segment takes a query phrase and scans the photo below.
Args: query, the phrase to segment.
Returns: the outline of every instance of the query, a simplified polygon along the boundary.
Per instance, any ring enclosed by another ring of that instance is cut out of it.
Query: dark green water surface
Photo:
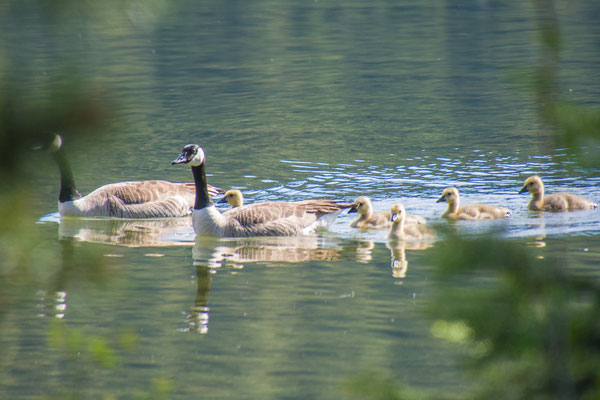
[[[438,218],[445,206],[435,202],[445,186],[459,186],[464,203],[482,202],[509,206],[514,215],[506,221],[455,224],[457,230],[476,234],[499,228],[503,235],[544,257],[566,257],[569,267],[596,280],[600,277],[600,212],[540,216],[526,211],[527,196],[516,194],[527,175],[542,174],[549,191],[568,190],[600,201],[599,169],[582,168],[566,150],[556,148],[537,117],[534,96],[518,84],[520,77],[537,64],[540,47],[534,13],[529,2],[465,1],[264,1],[119,2],[112,10],[74,6],[62,15],[16,3],[0,9],[1,57],[22,70],[22,84],[34,98],[48,96],[48,81],[71,73],[54,67],[66,61],[94,87],[108,95],[115,106],[115,123],[108,136],[64,140],[79,190],[84,194],[108,182],[143,179],[192,180],[189,168],[169,165],[186,143],[199,143],[206,150],[209,182],[223,188],[241,188],[250,202],[332,198],[349,201],[360,195],[370,195],[378,212],[401,200],[410,212],[425,216],[430,224],[446,224]],[[372,372],[423,389],[460,394],[471,385],[460,369],[460,348],[431,336],[432,321],[422,311],[433,295],[434,267],[427,258],[438,242],[411,244],[390,249],[385,231],[359,232],[348,227],[354,217],[342,213],[329,230],[316,237],[274,240],[195,239],[189,219],[168,223],[65,219],[57,217],[58,172],[50,156],[38,153],[32,166],[40,234],[38,249],[51,253],[46,264],[32,266],[38,275],[25,292],[10,293],[12,307],[4,313],[0,335],[0,398],[37,398],[68,392],[76,398],[140,398],[167,385],[170,399],[343,399],[343,382],[359,373]],[[578,102],[598,106],[600,71],[600,2],[556,2],[564,44],[560,66],[560,90]],[[106,366],[89,356],[90,351],[64,349],[57,338],[63,326],[87,336],[107,338],[116,354]],[[86,267],[70,261],[89,253],[100,253],[110,272],[97,279],[79,279]],[[119,344],[127,335],[137,338],[131,346]]]

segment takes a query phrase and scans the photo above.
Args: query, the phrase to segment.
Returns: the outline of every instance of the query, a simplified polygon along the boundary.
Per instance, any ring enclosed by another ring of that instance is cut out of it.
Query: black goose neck
[[[191,166],[194,178],[196,195],[194,209],[201,209],[212,206],[213,203],[208,193],[207,183],[205,171],[205,163],[200,164],[202,165],[196,166]]]
[[[76,189],[73,176],[72,171],[69,164],[63,149],[59,148],[55,153],[54,151],[54,157],[58,165],[60,174],[61,182],[59,197],[59,202],[63,203],[64,202],[76,200],[82,197],[80,193]]]

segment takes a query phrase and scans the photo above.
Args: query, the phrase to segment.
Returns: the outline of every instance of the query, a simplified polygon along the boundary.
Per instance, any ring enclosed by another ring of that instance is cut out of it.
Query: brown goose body
[[[388,211],[373,212],[373,207],[370,199],[365,196],[360,196],[355,200],[348,213],[357,212],[360,216],[349,225],[352,227],[362,229],[388,229],[391,225],[391,213]],[[411,214],[406,216],[406,222],[409,223],[426,224],[425,218]]]
[[[234,208],[221,214],[211,201],[207,191],[205,167],[205,157],[203,149],[199,145],[191,144],[184,147],[179,157],[174,160],[171,164],[190,164],[194,177],[196,192],[196,197],[192,217],[194,229],[197,235],[206,235],[222,237],[277,236],[289,236],[310,233],[317,229],[328,227],[342,210],[350,207],[350,204],[340,203],[330,200],[308,200],[296,202],[271,202],[257,203]]]
[[[237,237],[250,236],[288,236],[308,233],[316,229],[328,227],[341,210],[350,207],[350,204],[340,203],[330,200],[306,200],[298,202],[263,202],[234,208],[222,214],[226,222],[221,228],[223,233],[219,236]]]
[[[195,189],[193,183],[176,183],[163,180],[153,180],[149,181],[128,181],[104,185],[84,197],[72,201],[59,202],[59,211],[61,215],[68,216],[91,217],[99,216],[121,218],[149,218],[178,217],[192,214],[195,197]],[[208,192],[215,196],[221,190],[212,186]]]
[[[458,189],[454,187],[447,187],[443,192],[437,202],[448,202],[448,208],[441,215],[441,217],[454,220],[476,220],[497,219],[510,217],[512,213],[508,208],[500,206],[495,206],[480,204],[473,204],[460,206],[460,198]]]
[[[129,181],[107,184],[95,190],[86,196],[82,196],[76,189],[72,172],[62,145],[62,139],[56,134],[50,148],[59,167],[61,182],[58,207],[60,215],[66,216],[89,217],[144,218],[178,217],[191,214],[195,199],[195,188],[193,183],[176,183],[163,180],[137,181]],[[208,191],[212,196],[223,192],[221,189],[208,185]]]
[[[530,176],[525,182],[519,193],[523,193],[527,192],[531,193],[531,199],[528,205],[528,209],[536,211],[552,211],[559,212],[568,211],[591,210],[597,208],[597,204],[581,196],[570,193],[561,192],[547,195],[544,195],[544,184],[539,176]]]

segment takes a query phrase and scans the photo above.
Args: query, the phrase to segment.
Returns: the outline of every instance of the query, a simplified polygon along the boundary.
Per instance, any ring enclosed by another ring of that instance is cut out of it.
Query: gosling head
[[[442,194],[438,200],[437,199],[437,203],[444,202],[446,202],[450,204],[455,203],[458,201],[459,197],[459,192],[457,188],[453,187],[448,187],[443,190]]]
[[[203,164],[205,160],[205,155],[203,149],[199,145],[193,144],[188,144],[183,148],[181,153],[176,159],[172,161],[171,165],[178,164],[189,164],[194,167],[199,166]]]
[[[519,194],[523,193],[528,192],[534,195],[544,192],[544,186],[542,181],[540,177],[535,175],[526,179],[522,188],[520,189]]]
[[[397,203],[392,206],[391,211],[391,221],[393,222],[397,220],[402,221],[405,217],[406,212],[405,211],[405,207],[401,204]]]
[[[243,205],[243,195],[241,191],[236,189],[231,189],[233,190],[229,190],[224,194],[223,198],[218,201],[218,203],[226,203],[232,206],[233,207],[239,207]]]
[[[369,198],[365,196],[361,196],[361,197],[356,198],[349,210],[348,213],[352,213],[357,212],[361,215],[368,215],[373,212],[372,211],[372,206],[371,202]]]

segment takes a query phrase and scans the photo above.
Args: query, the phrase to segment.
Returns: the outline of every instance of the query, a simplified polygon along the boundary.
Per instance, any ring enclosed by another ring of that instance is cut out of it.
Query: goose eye
[[[533,184],[533,182],[531,182],[527,185],[532,186]]]

